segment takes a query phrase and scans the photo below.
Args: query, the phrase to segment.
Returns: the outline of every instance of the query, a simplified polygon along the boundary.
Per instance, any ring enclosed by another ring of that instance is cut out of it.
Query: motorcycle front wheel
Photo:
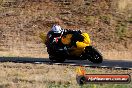
[[[87,46],[85,49],[85,58],[86,58],[90,61],[94,63],[98,63],[96,64],[102,63],[103,59],[102,55],[97,49],[92,46]]]

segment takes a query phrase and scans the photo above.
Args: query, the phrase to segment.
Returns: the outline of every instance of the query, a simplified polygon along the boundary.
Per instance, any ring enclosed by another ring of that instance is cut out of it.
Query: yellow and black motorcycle
[[[68,60],[88,60],[94,63],[102,63],[103,59],[102,54],[94,47],[90,45],[90,39],[88,34],[86,33],[81,33],[79,36],[74,34],[68,34],[64,35],[60,38],[60,42],[57,43],[60,43],[55,45],[55,46],[60,47],[59,49],[58,50],[56,49],[51,48],[53,49],[51,51],[47,46],[47,50],[49,55],[49,59],[53,61],[54,62],[63,62],[67,59]],[[59,40],[54,40],[57,41]],[[62,49],[61,47],[63,47]]]

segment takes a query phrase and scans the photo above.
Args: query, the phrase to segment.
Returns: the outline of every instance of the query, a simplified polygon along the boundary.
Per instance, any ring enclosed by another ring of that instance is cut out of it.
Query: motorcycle
[[[70,34],[62,35],[62,37],[58,40],[57,39],[56,37],[54,40],[57,41],[55,46],[59,47],[63,47],[58,49],[52,48],[47,47],[47,51],[49,55],[49,59],[54,62],[64,62],[66,60],[88,60],[92,62],[93,63],[102,63],[103,59],[102,55],[95,47],[90,45],[90,39],[88,34],[86,33],[81,33],[79,36],[75,34]],[[52,46],[51,44],[50,47]],[[61,42],[57,42],[59,41]]]

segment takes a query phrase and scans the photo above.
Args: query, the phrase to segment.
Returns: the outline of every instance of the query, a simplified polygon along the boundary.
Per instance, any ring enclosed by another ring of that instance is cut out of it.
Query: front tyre
[[[100,52],[92,46],[87,46],[85,49],[85,54],[89,61],[93,62],[94,63],[98,63],[96,64],[102,63],[103,59],[103,58]]]

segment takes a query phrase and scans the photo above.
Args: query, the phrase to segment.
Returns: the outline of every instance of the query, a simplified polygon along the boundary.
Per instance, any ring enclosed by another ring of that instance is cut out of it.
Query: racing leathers
[[[66,56],[66,52],[68,55],[67,50],[67,49],[65,45],[63,44],[62,44],[61,40],[62,36],[69,34],[73,34],[72,38],[70,39],[72,40],[70,44],[69,43],[69,47],[74,46],[76,46],[76,41],[83,41],[83,37],[81,35],[81,31],[79,30],[74,30],[66,29],[62,29],[62,33],[59,35],[57,35],[53,33],[50,31],[48,32],[45,44],[46,44],[47,50],[48,53],[51,54],[56,54],[58,51],[59,55],[61,53],[65,53]]]

